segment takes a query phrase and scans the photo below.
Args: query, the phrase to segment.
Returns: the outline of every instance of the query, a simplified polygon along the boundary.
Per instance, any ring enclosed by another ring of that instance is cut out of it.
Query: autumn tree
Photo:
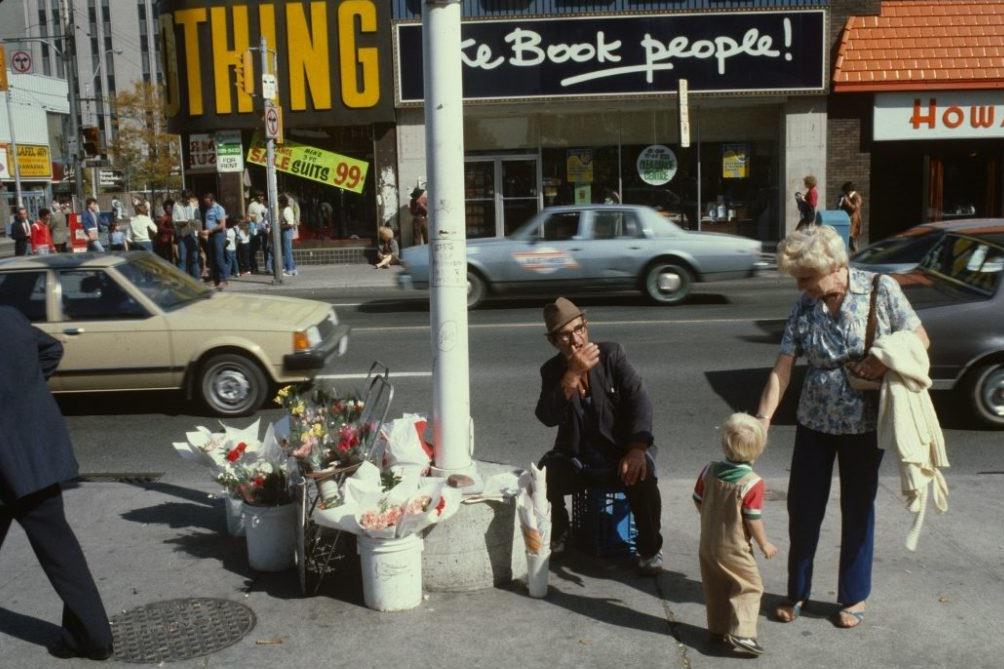
[[[119,92],[115,97],[115,130],[113,139],[109,144],[109,151],[114,167],[122,173],[125,189],[132,191],[145,191],[151,193],[163,190],[177,190],[182,185],[179,172],[180,158],[180,138],[176,135],[168,133],[164,107],[164,99],[159,93],[157,86],[148,82],[136,81],[132,90]]]

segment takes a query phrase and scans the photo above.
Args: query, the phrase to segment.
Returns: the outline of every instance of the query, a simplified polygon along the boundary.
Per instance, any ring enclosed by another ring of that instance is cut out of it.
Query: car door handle
[[[63,329],[63,333],[67,335],[77,335],[85,333],[85,328],[75,327]]]
[[[572,247],[574,248],[570,248],[569,251],[574,251],[576,252],[581,251],[581,248],[577,247]]]
[[[630,245],[629,250],[641,250],[642,247],[638,246],[631,246]]]

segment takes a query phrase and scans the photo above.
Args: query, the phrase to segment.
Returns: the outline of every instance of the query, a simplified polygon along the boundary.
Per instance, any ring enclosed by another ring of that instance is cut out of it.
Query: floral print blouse
[[[877,392],[866,393],[854,389],[849,385],[843,365],[864,356],[864,341],[874,273],[850,268],[849,289],[836,319],[832,317],[824,302],[803,294],[796,302],[789,317],[781,343],[780,353],[798,358],[804,355],[809,365],[804,381],[797,410],[797,421],[808,428],[828,434],[859,434],[875,430],[877,423]],[[876,326],[875,339],[895,331],[916,330],[921,322],[896,281],[887,275],[880,278],[876,307]]]

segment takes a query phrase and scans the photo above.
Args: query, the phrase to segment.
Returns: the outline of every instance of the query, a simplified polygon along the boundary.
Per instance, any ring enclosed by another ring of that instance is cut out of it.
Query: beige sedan
[[[49,386],[58,393],[182,389],[189,398],[200,398],[211,411],[226,416],[247,414],[260,407],[278,385],[309,380],[333,356],[346,352],[349,327],[339,323],[333,307],[318,301],[283,297],[217,292],[202,285],[154,255],[141,251],[118,254],[81,254],[28,257],[0,261],[0,304],[18,308],[38,327],[63,343],[64,357]]]

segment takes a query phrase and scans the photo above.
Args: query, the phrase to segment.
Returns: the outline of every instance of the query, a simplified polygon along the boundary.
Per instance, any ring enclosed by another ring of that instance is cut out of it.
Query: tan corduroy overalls
[[[741,509],[743,493],[760,478],[752,471],[736,482],[725,482],[715,477],[714,466],[708,466],[705,474],[703,499],[701,505],[701,533],[699,554],[703,589],[705,594],[708,631],[720,635],[730,634],[740,637],[756,637],[757,621],[763,589],[762,581],[755,561],[751,544],[744,527]]]

